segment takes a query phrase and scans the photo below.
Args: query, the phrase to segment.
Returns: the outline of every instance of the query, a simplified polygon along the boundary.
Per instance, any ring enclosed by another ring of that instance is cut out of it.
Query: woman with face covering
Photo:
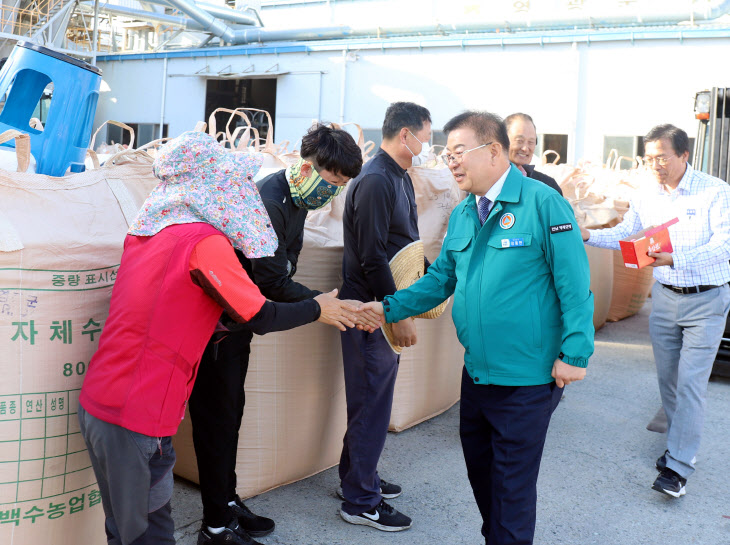
[[[106,517],[105,528],[110,544],[174,544],[170,501],[172,492],[175,455],[171,440],[181,421],[197,374],[200,358],[224,310],[240,326],[260,334],[288,329],[320,319],[322,315],[336,311],[345,325],[354,323],[331,293],[293,304],[269,303],[239,265],[233,248],[251,258],[274,255],[278,241],[252,178],[261,166],[261,156],[229,153],[207,134],[187,132],[163,146],[152,168],[161,181],[144,203],[127,236],[107,318],[98,349],[92,359],[80,394],[79,423],[96,475]]]
[[[273,532],[275,524],[272,519],[253,514],[236,494],[236,463],[239,432],[245,403],[244,384],[248,366],[252,334],[250,330],[240,330],[222,340],[212,339],[204,353],[200,371],[190,402],[194,446],[198,462],[203,512],[203,522],[198,541],[198,545],[214,545],[218,543],[252,543],[251,537],[263,536]],[[260,257],[237,251],[238,258],[263,296],[272,301],[303,304],[321,296],[320,292],[298,283],[294,278],[303,241],[305,220],[309,211],[323,207],[342,191],[344,184],[360,173],[362,162],[361,150],[348,132],[319,124],[312,127],[302,139],[301,158],[294,164],[261,180],[258,185],[262,200],[278,240],[272,255]],[[337,320],[329,321],[323,310],[321,321],[338,326]]]

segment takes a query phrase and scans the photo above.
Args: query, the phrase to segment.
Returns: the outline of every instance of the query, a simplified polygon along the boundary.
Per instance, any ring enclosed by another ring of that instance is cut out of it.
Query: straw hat
[[[424,248],[422,240],[418,240],[411,243],[400,250],[390,261],[390,268],[397,290],[401,290],[409,287],[424,275]],[[396,345],[393,334],[392,328],[392,324],[386,323],[382,327],[385,337],[391,347],[397,354],[401,353],[403,348]],[[426,312],[414,317],[429,319],[438,318],[444,311],[449,301],[448,299],[436,307]]]

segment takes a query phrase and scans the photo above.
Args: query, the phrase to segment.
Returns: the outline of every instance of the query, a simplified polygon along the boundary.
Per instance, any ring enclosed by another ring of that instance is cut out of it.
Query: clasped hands
[[[364,308],[365,304],[356,300],[347,300],[337,299],[338,290],[335,289],[330,292],[321,294],[314,298],[319,304],[321,311],[318,321],[333,326],[342,331],[354,327],[371,333],[383,325],[385,321],[383,316],[378,314],[369,308]]]
[[[321,294],[314,298],[319,304],[321,309],[320,322],[335,326],[342,331],[352,327],[372,333],[385,323],[384,313],[382,303],[378,302],[363,303],[356,300],[343,300],[335,298],[338,290],[336,289],[326,294]],[[415,345],[417,341],[415,322],[413,318],[408,318],[393,324],[392,330],[395,343],[401,347],[409,347]]]

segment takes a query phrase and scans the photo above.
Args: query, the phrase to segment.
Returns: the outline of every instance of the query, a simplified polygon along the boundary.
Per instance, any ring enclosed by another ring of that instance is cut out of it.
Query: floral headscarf
[[[253,179],[261,166],[263,158],[260,154],[234,153],[227,151],[212,137],[202,132],[186,132],[164,145],[159,151],[153,165],[155,176],[161,180],[144,203],[129,231],[132,235],[152,236],[170,225],[202,222],[210,224],[228,237],[235,248],[241,250],[248,259],[273,256],[278,245],[278,241]]]

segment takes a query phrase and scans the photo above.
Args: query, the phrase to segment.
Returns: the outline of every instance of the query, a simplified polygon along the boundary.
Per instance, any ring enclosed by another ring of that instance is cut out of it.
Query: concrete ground
[[[645,430],[660,404],[648,331],[649,302],[640,314],[617,323],[609,323],[596,333],[596,351],[590,363],[586,380],[570,387],[554,415],[547,438],[539,482],[536,545],[717,545],[730,543],[730,510],[727,469],[730,403],[730,380],[714,378],[709,384],[706,422],[696,473],[689,478],[685,497],[676,500],[650,489],[657,474],[653,462],[665,449],[665,436]],[[345,523],[338,515],[340,503],[334,493],[338,480],[336,468],[247,500],[252,511],[276,519],[276,532],[259,540],[266,545],[389,545],[484,544],[480,534],[481,520],[468,482],[459,440],[457,405],[442,415],[398,434],[389,435],[379,469],[382,477],[402,485],[405,492],[391,504],[414,519],[411,530],[393,534]],[[177,479],[173,504],[178,545],[196,545],[201,513],[197,486]]]

